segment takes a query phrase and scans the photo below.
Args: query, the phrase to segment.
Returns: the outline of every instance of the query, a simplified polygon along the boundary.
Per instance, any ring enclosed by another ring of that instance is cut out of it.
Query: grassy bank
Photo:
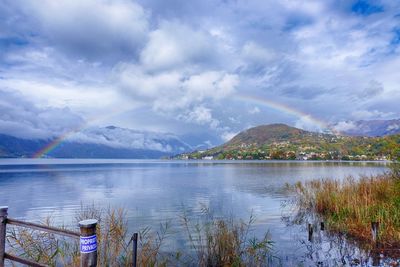
[[[139,231],[137,266],[268,266],[268,262],[272,259],[272,243],[267,232],[263,239],[257,239],[250,232],[255,219],[251,216],[248,222],[231,218],[214,218],[206,208],[201,216],[192,219],[184,213],[177,222],[178,229],[173,229],[170,223],[161,224],[159,229],[146,228]],[[84,207],[76,216],[76,222],[89,218],[96,218],[99,222],[97,231],[98,247],[98,266],[132,266],[132,245],[129,237],[134,233],[128,232],[126,213],[121,209],[102,209],[92,206]],[[24,258],[51,266],[79,266],[79,244],[74,240],[61,238],[52,234],[23,228],[17,228],[9,227],[7,235],[7,241],[11,254],[18,255]],[[187,238],[187,247],[183,250],[172,251],[168,247],[169,241],[177,231],[184,232]],[[51,220],[47,219],[43,224],[52,225]]]
[[[382,246],[386,248],[400,248],[400,178],[397,174],[390,173],[371,177],[363,177],[359,179],[348,178],[343,181],[327,180],[317,180],[303,184],[299,183],[294,187],[297,194],[296,204],[298,209],[298,215],[313,217],[317,216],[319,220],[323,220],[328,225],[328,229],[335,233],[344,234],[356,241],[361,241],[361,244],[371,244],[372,239],[371,228],[371,222],[380,222],[379,237],[379,241]]]

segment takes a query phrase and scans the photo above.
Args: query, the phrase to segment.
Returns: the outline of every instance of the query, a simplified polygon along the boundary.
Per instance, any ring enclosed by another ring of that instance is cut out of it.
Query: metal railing
[[[96,234],[97,220],[93,219],[79,221],[80,233],[76,232],[44,225],[8,218],[8,207],[0,207],[0,267],[4,267],[5,259],[34,267],[44,267],[46,265],[6,253],[6,238],[7,232],[6,230],[7,224],[41,231],[63,236],[74,238],[80,240],[80,267],[93,267],[97,266],[97,238]]]

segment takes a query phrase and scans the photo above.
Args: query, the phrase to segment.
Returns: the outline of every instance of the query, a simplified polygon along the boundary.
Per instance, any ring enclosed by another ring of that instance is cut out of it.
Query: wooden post
[[[379,250],[375,249],[374,249],[370,252],[372,252],[372,266],[381,266],[380,261],[380,254]]]
[[[138,237],[138,233],[134,233],[132,238],[133,244],[133,252],[132,257],[133,263],[133,267],[136,267],[137,265],[137,247]]]
[[[0,267],[4,267],[5,250],[6,232],[6,228],[8,212],[8,208],[7,206],[4,206],[0,207]]]
[[[309,223],[308,226],[308,241],[312,242],[310,241],[312,241],[313,231],[313,225]]]
[[[81,233],[80,240],[80,251],[81,255],[80,264],[81,267],[97,267],[97,243],[96,228],[98,221],[94,219],[84,220],[79,222],[80,232]]]
[[[372,238],[374,242],[378,242],[377,241],[379,237],[379,222],[371,222],[371,226]]]

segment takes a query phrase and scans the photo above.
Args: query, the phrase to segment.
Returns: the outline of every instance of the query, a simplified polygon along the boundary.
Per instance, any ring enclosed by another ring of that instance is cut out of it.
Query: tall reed
[[[393,176],[393,172],[381,175],[366,177],[356,179],[350,177],[342,181],[332,180],[319,180],[308,182],[304,184],[300,183],[296,184],[295,189],[297,195],[297,199],[298,214],[305,216],[319,216],[327,223],[330,230],[339,233],[345,234],[358,240],[372,242],[371,226],[371,222],[380,222],[379,234],[380,242],[386,246],[394,246],[399,247],[400,243],[400,179]]]
[[[274,257],[272,252],[273,244],[267,231],[261,240],[251,235],[251,228],[255,220],[252,215],[246,223],[244,220],[237,221],[232,218],[214,218],[208,209],[204,207],[202,218],[195,222],[191,221],[185,213],[182,217],[182,222],[187,234],[190,246],[194,252],[196,265],[201,266],[267,266]]]
[[[237,221],[232,218],[214,218],[208,210],[204,210],[203,216],[193,223],[193,218],[189,218],[184,212],[181,223],[188,241],[187,249],[183,251],[171,251],[163,247],[167,239],[174,233],[169,222],[163,223],[157,231],[153,231],[148,226],[139,232],[137,261],[139,266],[247,266],[267,266],[272,257],[272,243],[267,232],[261,240],[250,236],[251,228],[255,218],[251,216],[248,222]],[[76,222],[89,218],[98,219],[97,237],[98,241],[98,266],[132,266],[132,247],[127,225],[125,210],[109,208],[104,209],[92,205],[88,206],[82,206],[80,211],[75,216]],[[8,244],[12,254],[51,266],[79,266],[79,246],[78,241],[39,231],[13,227],[9,227],[7,237]],[[54,225],[48,217],[43,223],[47,225]]]

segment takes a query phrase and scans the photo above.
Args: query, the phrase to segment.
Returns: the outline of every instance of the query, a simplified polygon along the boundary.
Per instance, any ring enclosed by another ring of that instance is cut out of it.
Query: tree
[[[398,140],[391,140],[391,141],[388,145],[390,157],[391,161],[390,168],[392,172],[393,177],[400,179],[400,139]]]

